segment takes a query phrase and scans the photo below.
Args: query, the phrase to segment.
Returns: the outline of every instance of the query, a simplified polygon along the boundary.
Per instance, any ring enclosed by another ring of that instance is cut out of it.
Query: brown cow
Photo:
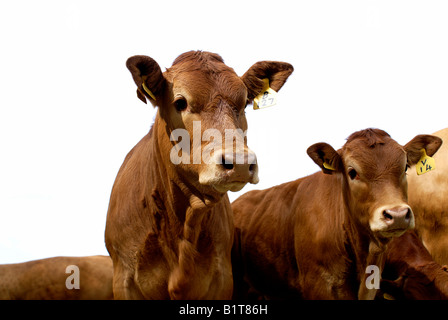
[[[380,298],[383,298],[382,294],[386,293],[395,299],[422,300],[448,299],[448,274],[441,265],[435,262],[415,232],[415,230],[412,230],[399,237],[392,240],[388,245],[385,266],[382,274],[382,278],[380,290]]]
[[[272,298],[337,299],[374,299],[377,287],[367,288],[366,281],[372,271],[366,268],[371,265],[376,266],[380,274],[384,262],[384,251],[391,238],[399,236],[414,225],[413,213],[407,202],[406,167],[418,161],[421,148],[426,148],[430,156],[436,152],[442,142],[439,138],[427,135],[419,135],[403,147],[393,140],[386,132],[376,129],[368,129],[352,134],[342,148],[336,151],[327,143],[319,143],[310,147],[307,152],[314,162],[320,166],[323,172],[267,189],[248,192],[233,202],[236,231],[236,237],[234,254],[235,298],[241,298],[240,290],[244,290],[243,278],[253,290]]]
[[[107,218],[105,235],[106,245],[114,264],[114,294],[116,299],[231,299],[233,288],[231,261],[231,252],[234,230],[233,216],[226,191],[239,191],[246,183],[258,183],[256,156],[246,145],[247,124],[244,110],[247,104],[263,91],[264,79],[268,79],[271,88],[278,92],[294,69],[289,63],[268,61],[256,62],[241,78],[225,64],[219,55],[206,52],[194,51],[181,54],[164,74],[152,58],[144,56],[135,56],[128,59],[127,65],[137,86],[137,96],[145,102],[148,98],[152,104],[159,107],[154,123],[149,133],[130,151],[120,169],[112,191]],[[197,160],[197,155],[208,155],[211,148],[213,152],[208,161]],[[234,133],[227,146],[227,132]],[[176,143],[179,131],[183,134],[181,142]],[[226,137],[226,143],[224,148],[220,135]],[[193,148],[181,148],[180,143]],[[213,143],[207,144],[213,135]],[[179,161],[179,151],[183,155]]]
[[[408,187],[409,202],[415,212],[416,226],[416,231],[421,238],[424,244],[433,257],[435,261],[442,265],[448,265],[448,145],[444,144],[434,157],[436,170],[418,176],[414,167],[409,170],[408,179],[409,189]],[[448,127],[433,134],[445,140],[448,140]]]
[[[113,269],[112,262],[109,256],[88,256],[84,257],[56,257],[20,263],[0,265],[0,300],[109,300],[113,299],[112,285]]]

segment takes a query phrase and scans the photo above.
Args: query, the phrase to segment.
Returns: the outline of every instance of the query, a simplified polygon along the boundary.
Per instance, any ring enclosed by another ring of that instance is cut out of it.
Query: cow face
[[[428,135],[420,135],[416,137],[403,147],[393,140],[386,132],[376,129],[368,129],[351,134],[346,143],[340,150],[336,151],[329,145],[325,143],[319,143],[312,146],[308,149],[308,154],[322,169],[325,174],[339,174],[342,180],[344,201],[351,215],[358,224],[373,233],[376,238],[382,240],[402,235],[405,231],[414,227],[414,216],[411,208],[407,203],[407,186],[406,171],[408,167],[417,163],[421,157],[422,149],[425,149],[428,155],[433,155],[438,149],[442,142],[440,138]]]
[[[166,72],[162,73],[159,66],[152,58],[145,56],[134,56],[128,59],[127,65],[137,86],[137,95],[145,104],[147,99],[155,106],[159,107],[158,115],[164,123],[166,135],[170,137],[170,142],[164,144],[170,148],[165,153],[170,155],[169,161],[176,166],[178,173],[189,178],[189,181],[197,181],[201,189],[209,194],[213,191],[221,194],[229,190],[238,191],[247,183],[258,183],[258,168],[255,153],[248,148],[246,135],[247,125],[244,108],[263,90],[263,79],[267,78],[272,88],[278,92],[294,69],[289,63],[264,61],[256,63],[241,77],[237,76],[233,69],[225,65],[220,56],[209,52],[194,51],[181,54]]]

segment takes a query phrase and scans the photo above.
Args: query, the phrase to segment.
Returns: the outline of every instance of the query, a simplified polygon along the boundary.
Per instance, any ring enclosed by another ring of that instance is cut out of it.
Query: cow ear
[[[148,56],[136,55],[128,58],[126,65],[131,73],[135,83],[137,86],[137,97],[145,103],[148,98],[155,107],[157,103],[157,99],[160,99],[163,92],[164,86],[166,81],[163,75],[160,67],[157,62]]]
[[[269,85],[273,90],[278,91],[280,90],[288,78],[294,70],[292,65],[288,63],[284,62],[268,61],[260,61],[251,66],[250,68],[241,78],[246,86],[248,91],[248,99],[250,103],[254,98],[260,94],[263,89],[263,79],[269,79]]]
[[[422,149],[424,149],[427,155],[431,157],[438,151],[442,144],[442,139],[436,136],[430,135],[418,135],[405,145],[404,148],[407,154],[408,162],[409,165],[414,165],[419,161],[423,154]]]
[[[326,143],[316,143],[308,148],[307,152],[311,159],[321,168],[324,173],[329,174],[342,171],[342,160],[338,152],[330,145]]]

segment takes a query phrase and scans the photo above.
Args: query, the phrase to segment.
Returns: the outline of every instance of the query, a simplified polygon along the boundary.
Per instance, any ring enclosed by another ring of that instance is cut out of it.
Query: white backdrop
[[[247,108],[249,146],[257,153],[261,178],[260,184],[247,186],[240,192],[230,194],[231,200],[253,188],[265,188],[315,172],[319,169],[306,155],[307,146],[324,140],[338,149],[352,132],[369,127],[383,128],[402,145],[419,133],[431,133],[447,126],[446,111],[448,104],[448,3],[444,1],[281,1],[82,1],[37,1],[25,0],[0,2],[0,151],[0,263],[10,263],[61,255],[107,254],[104,244],[104,227],[111,187],[125,155],[149,130],[156,111],[136,98],[134,82],[125,66],[126,58],[136,54],[147,54],[157,60],[164,71],[180,53],[191,50],[217,51],[240,76],[254,63],[261,60],[278,60],[290,62],[296,69],[279,94],[277,106],[257,111]]]

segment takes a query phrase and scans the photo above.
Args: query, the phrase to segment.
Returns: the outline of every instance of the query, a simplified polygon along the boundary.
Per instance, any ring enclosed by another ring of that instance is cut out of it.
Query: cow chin
[[[228,191],[237,192],[241,190],[247,183],[245,182],[234,182],[230,183],[218,184],[212,186],[219,192],[224,193]]]
[[[391,230],[377,231],[376,234],[377,234],[379,238],[387,239],[390,238],[399,237],[405,233],[408,229],[395,229]]]
[[[241,190],[248,182],[246,181],[229,181],[217,179],[201,179],[200,177],[199,181],[201,185],[207,187],[211,188],[216,192],[223,194],[229,191],[236,192]]]
[[[255,184],[259,182],[258,173],[258,169],[256,165],[253,171],[242,174],[236,170],[233,170],[229,172],[223,171],[220,166],[212,165],[207,167],[199,173],[199,183],[204,186],[211,186],[215,190],[221,193],[225,193],[228,191],[236,192],[241,190],[247,183]]]

